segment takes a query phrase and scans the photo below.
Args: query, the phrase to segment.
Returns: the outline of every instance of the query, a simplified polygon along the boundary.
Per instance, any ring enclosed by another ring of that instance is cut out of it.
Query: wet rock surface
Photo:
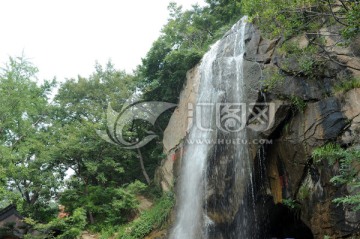
[[[277,50],[282,41],[278,39],[266,40],[255,26],[247,24],[245,37],[246,49],[244,56],[244,81],[245,103],[268,104],[273,105],[272,114],[265,126],[250,120],[252,116],[248,112],[247,135],[250,142],[256,139],[269,139],[271,143],[263,145],[255,144],[248,144],[248,153],[253,162],[254,174],[254,188],[252,192],[247,189],[234,192],[235,179],[232,173],[234,165],[230,152],[220,146],[215,150],[209,164],[208,173],[214,175],[213,181],[209,181],[209,186],[206,197],[209,217],[218,226],[212,226],[208,238],[234,238],[234,224],[242,212],[239,208],[243,203],[234,201],[234,195],[246,195],[250,192],[257,210],[259,226],[267,228],[268,233],[257,235],[253,238],[263,238],[273,233],[275,222],[282,222],[281,216],[278,212],[284,204],[284,199],[293,199],[297,202],[295,215],[298,220],[283,226],[288,228],[298,226],[303,229],[293,229],[296,231],[309,229],[314,238],[324,238],[325,234],[333,238],[342,238],[356,235],[359,231],[360,214],[333,203],[333,199],[346,192],[346,186],[336,187],[328,181],[336,174],[336,168],[325,162],[321,164],[314,164],[311,154],[314,149],[331,141],[349,147],[360,147],[360,89],[352,89],[346,92],[335,93],[336,86],[350,77],[358,77],[360,72],[355,69],[359,61],[358,47],[353,44],[346,48],[333,48],[328,50],[338,59],[340,64],[330,61],[323,65],[322,70],[315,73],[315,77],[298,74],[299,68],[297,61],[287,58]],[[183,123],[187,120],[184,108],[188,101],[187,96],[192,94],[185,91],[197,92],[190,87],[199,81],[199,74],[193,74],[193,78],[187,80],[188,84],[180,100],[180,105],[167,129],[164,144],[168,155],[159,170],[158,179],[164,190],[170,190],[176,180],[181,162],[182,149],[187,130]],[[266,69],[281,71],[285,60],[294,63],[283,72],[284,78],[281,82],[277,82],[271,89],[266,87]],[[222,50],[220,62],[233,52],[231,37],[231,30],[225,36],[221,44]],[[310,44],[305,36],[300,36],[294,41],[304,48]],[[282,228],[276,228],[282,236],[286,236]],[[232,75],[227,75],[223,71],[224,78],[231,79]],[[252,105],[249,110],[250,113],[256,106]],[[328,38],[329,44],[335,39]],[[260,230],[254,226],[251,230]],[[311,238],[298,236],[297,238]]]

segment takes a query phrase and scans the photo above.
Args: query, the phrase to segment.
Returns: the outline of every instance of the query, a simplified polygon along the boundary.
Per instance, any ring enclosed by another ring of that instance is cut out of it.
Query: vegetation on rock
[[[324,38],[329,33],[327,27],[334,24],[340,26],[339,32],[331,33],[342,37],[346,45],[360,33],[360,1],[323,1],[307,0],[295,1],[275,0],[206,0],[207,5],[203,7],[197,6],[185,11],[174,3],[169,4],[170,19],[134,74],[115,69],[110,61],[105,67],[97,64],[92,75],[68,80],[58,85],[55,80],[39,84],[36,74],[38,69],[23,57],[9,59],[8,63],[0,71],[0,207],[15,204],[33,230],[40,232],[39,238],[43,238],[56,231],[64,232],[56,238],[77,238],[84,229],[103,233],[104,238],[115,235],[119,238],[128,239],[142,238],[153,230],[161,228],[166,223],[174,203],[173,195],[163,195],[150,180],[163,157],[161,138],[170,115],[169,111],[161,116],[154,126],[140,120],[128,124],[123,133],[130,138],[140,138],[151,130],[160,137],[139,150],[127,150],[104,141],[96,134],[96,130],[108,130],[105,114],[109,103],[115,111],[120,111],[128,99],[137,91],[141,100],[177,102],[186,77],[186,72],[198,63],[211,44],[221,37],[233,23],[246,14],[269,36],[282,38],[282,45],[276,52],[283,57],[279,64],[268,72],[269,77],[264,83],[265,88],[270,91],[283,81],[287,75],[317,78],[325,63],[330,61],[340,64],[325,47]],[[331,163],[340,165],[339,172],[331,181],[337,185],[349,185],[351,193],[338,199],[333,202],[353,206],[357,211],[360,207],[358,171],[359,150],[353,149],[343,149],[337,146],[326,146],[314,151],[313,157],[317,160],[330,159]],[[144,212],[139,212],[138,195],[144,195],[156,203],[152,208]],[[338,89],[344,91],[360,86],[358,78],[339,83]],[[299,110],[303,112],[307,105],[304,99],[295,96],[288,100]],[[310,43],[304,46],[287,40],[304,33]],[[70,216],[64,219],[57,218],[57,203],[63,204]],[[287,201],[288,206],[293,207],[294,201]],[[305,190],[301,197],[309,196]],[[57,86],[59,91],[53,95]],[[26,238],[35,238],[31,234]]]
[[[335,176],[331,178],[330,183],[331,181],[334,185],[343,186],[347,188],[347,193],[341,196],[334,199],[333,202],[338,204],[342,204],[345,206],[350,206],[351,210],[360,210],[360,193],[358,189],[360,186],[359,172],[360,172],[359,166],[360,160],[360,151],[358,148],[354,148],[342,149],[339,145],[335,144],[328,144],[313,151],[313,158],[317,161],[326,160],[333,166],[337,168],[337,172]]]

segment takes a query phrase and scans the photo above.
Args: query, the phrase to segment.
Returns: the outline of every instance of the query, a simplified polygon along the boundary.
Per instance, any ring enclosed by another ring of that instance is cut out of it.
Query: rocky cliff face
[[[343,206],[332,203],[333,199],[348,191],[346,185],[336,187],[329,181],[337,172],[336,165],[330,166],[326,161],[315,164],[311,155],[314,149],[332,140],[344,146],[360,147],[360,89],[356,88],[337,94],[335,88],[342,82],[354,77],[360,77],[360,63],[359,46],[353,43],[348,47],[334,47],[333,43],[339,40],[334,37],[326,37],[326,50],[330,57],[317,68],[312,68],[312,72],[304,73],[298,60],[280,48],[284,43],[282,39],[269,40],[264,38],[254,25],[247,23],[245,40],[246,52],[244,56],[244,72],[246,103],[253,106],[252,112],[256,112],[258,105],[271,105],[272,112],[267,125],[260,125],[251,119],[255,116],[249,113],[247,123],[248,142],[265,142],[266,144],[248,144],[249,152],[253,162],[254,180],[253,198],[261,228],[265,232],[257,237],[261,238],[272,235],[292,235],[296,238],[310,238],[300,233],[310,229],[314,238],[323,238],[326,234],[332,238],[340,238],[356,235],[359,231],[360,215]],[[166,130],[164,140],[165,152],[168,156],[157,171],[156,180],[165,191],[172,190],[180,166],[184,140],[188,132],[188,103],[194,103],[200,78],[198,68],[196,67],[188,73],[187,81],[178,108],[174,113]],[[226,173],[232,163],[215,155],[208,171],[218,171],[216,185],[209,180],[209,188],[215,189],[207,194],[209,218],[218,225],[214,238],[229,238],[220,230],[230,230],[234,222],[241,212],[236,204],[229,203],[226,207],[212,204],[211,201],[229,194],[229,179]],[[300,36],[291,40],[301,49],[309,46],[309,39],[305,36]],[[297,209],[291,210],[283,206],[284,199],[293,199],[297,204]],[[226,40],[231,31],[224,36],[222,45],[224,53],[234,48]],[[353,41],[358,43],[360,38]],[[281,71],[281,77],[277,76]]]
[[[270,191],[275,204],[283,202],[283,199],[290,198],[297,202],[301,213],[301,219],[311,230],[315,238],[323,238],[326,234],[332,238],[340,238],[355,234],[359,231],[358,224],[360,220],[359,214],[352,211],[348,208],[332,203],[333,199],[346,192],[346,186],[336,187],[328,181],[337,173],[337,166],[331,166],[326,162],[315,164],[311,155],[314,149],[330,141],[343,145],[359,146],[360,88],[352,89],[345,93],[334,93],[337,86],[348,79],[359,77],[360,61],[351,45],[347,48],[331,47],[335,41],[340,40],[327,37],[326,42],[327,53],[333,57],[309,74],[301,74],[299,62],[278,50],[279,43],[262,39],[261,34],[251,25],[249,31],[249,53],[245,58],[260,64],[264,72],[273,72],[279,69],[283,74],[283,79],[278,82],[263,95],[261,93],[261,86],[256,88],[258,97],[256,101],[264,101],[277,104],[273,126],[263,131],[254,132],[254,137],[273,139],[273,143],[262,147],[262,153],[255,156],[255,171],[258,175],[256,179],[259,183],[257,190],[258,196],[262,197]],[[291,40],[295,42],[300,47],[306,47],[309,43],[305,35]],[[259,78],[249,75],[248,80],[256,86],[255,80]],[[265,171],[267,178],[261,179],[259,175],[260,170]],[[274,75],[268,74],[261,81],[265,82]],[[263,45],[268,46],[266,51],[261,51]],[[269,220],[278,220],[271,215]],[[259,149],[254,146],[253,153]]]
[[[174,180],[178,175],[181,160],[183,153],[183,142],[189,132],[189,104],[194,105],[196,100],[200,78],[198,65],[196,67],[187,72],[186,84],[180,96],[180,101],[172,116],[166,129],[165,129],[163,142],[164,146],[164,152],[167,156],[165,160],[163,160],[161,165],[156,172],[155,176],[155,180],[161,187],[163,191],[169,191],[173,189],[174,185]]]

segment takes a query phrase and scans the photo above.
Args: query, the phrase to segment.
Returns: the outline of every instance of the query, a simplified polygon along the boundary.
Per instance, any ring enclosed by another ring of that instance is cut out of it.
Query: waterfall
[[[215,222],[211,221],[210,210],[208,213],[208,205],[207,198],[212,192],[216,194],[216,183],[224,183],[216,181],[217,170],[209,171],[209,159],[218,160],[222,157],[232,161],[233,168],[231,174],[235,182],[232,186],[233,194],[223,199],[215,200],[214,204],[223,205],[228,204],[239,208],[243,215],[233,235],[227,238],[248,238],[248,214],[254,214],[247,206],[245,195],[251,181],[251,173],[247,147],[243,142],[247,139],[244,127],[246,122],[246,106],[243,102],[245,95],[243,91],[243,56],[245,49],[245,38],[246,16],[234,25],[226,37],[215,43],[203,58],[200,68],[201,77],[196,105],[193,109],[194,113],[193,125],[188,136],[181,168],[178,186],[178,196],[176,221],[170,236],[171,239],[209,239],[209,231]],[[226,150],[226,156],[215,156],[223,153]],[[210,184],[209,179],[215,182]]]

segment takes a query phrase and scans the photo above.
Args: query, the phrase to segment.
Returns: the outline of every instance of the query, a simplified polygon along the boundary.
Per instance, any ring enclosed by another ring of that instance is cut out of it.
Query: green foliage
[[[299,60],[299,65],[302,73],[308,76],[312,74],[315,69],[315,65],[314,56],[305,56],[303,55]]]
[[[342,34],[345,38],[349,39],[357,35],[360,30],[360,18],[359,3],[356,1],[343,1],[344,4],[336,5],[335,1],[300,0],[289,1],[285,0],[276,0],[272,1],[266,0],[242,0],[242,7],[243,13],[249,16],[251,21],[255,21],[263,32],[268,33],[270,37],[285,36],[285,38],[289,38],[302,32],[308,32],[313,33],[320,29],[325,23],[332,24],[337,23],[344,27]]]
[[[55,173],[56,167],[53,167],[53,159],[52,150],[56,144],[51,137],[51,120],[50,116],[51,108],[47,101],[47,96],[56,82],[46,82],[42,85],[38,85],[36,76],[38,69],[23,57],[17,58],[10,58],[5,67],[0,70],[0,103],[1,107],[0,112],[0,169],[1,175],[0,192],[1,204],[5,206],[8,204],[16,204],[18,209],[25,215],[34,217],[40,220],[48,220],[52,215],[51,210],[48,203],[61,184],[59,179],[59,175]]]
[[[267,0],[243,0],[242,3],[243,13],[249,16],[251,21],[255,21],[260,27],[263,32],[268,33],[271,37],[275,37],[281,35],[288,37],[292,35],[297,34],[309,25],[309,23],[316,21],[319,17],[308,18],[304,12],[311,7],[315,8],[319,6],[319,2],[315,0],[288,1],[282,0],[269,1]]]
[[[346,92],[352,89],[356,88],[360,88],[360,79],[358,78],[351,78],[353,79],[346,80],[335,86],[334,89],[335,92]]]
[[[36,83],[36,67],[22,58],[11,58],[9,63],[0,73],[0,92],[5,92],[0,99],[2,106],[0,113],[0,201],[1,208],[15,203],[21,214],[49,227],[63,223],[66,230],[64,237],[70,238],[79,233],[83,226],[68,227],[78,216],[78,207],[86,212],[85,222],[91,224],[92,229],[96,230],[127,222],[138,213],[138,201],[136,197],[145,190],[146,186],[137,179],[141,179],[142,171],[139,165],[137,153],[119,148],[104,141],[97,135],[95,130],[107,127],[104,115],[108,103],[112,104],[113,108],[119,111],[124,103],[132,94],[136,87],[136,78],[116,69],[109,62],[105,68],[97,64],[95,73],[88,78],[79,77],[75,80],[69,80],[61,84],[53,104],[48,103],[47,95],[55,83],[45,82],[42,86]],[[161,147],[154,142],[144,149],[143,154],[145,166],[152,174],[162,157]],[[58,211],[57,204],[51,201],[58,198],[72,216],[64,221],[54,221]],[[65,181],[64,177],[70,168],[74,174]],[[144,129],[144,125],[138,125]]]
[[[38,232],[36,236],[29,234],[24,237],[26,239],[43,239],[53,237],[54,230],[60,231],[63,233],[54,238],[65,239],[73,239],[78,238],[81,234],[85,227],[87,223],[86,215],[86,211],[82,208],[77,208],[70,217],[62,218],[57,218],[53,220],[46,224],[37,223],[37,222],[29,218],[25,220],[28,224],[32,225],[34,229]]]
[[[336,185],[346,185],[349,191],[349,195],[342,196],[333,200],[334,203],[348,205],[354,210],[360,210],[360,196],[358,188],[360,187],[359,173],[360,153],[360,149],[344,149],[337,145],[332,144],[328,144],[313,151],[313,158],[318,161],[321,160],[329,160],[329,163],[332,164],[338,163],[339,167],[338,174],[331,178],[331,182]]]
[[[305,108],[306,108],[307,104],[304,100],[297,96],[291,96],[290,99],[291,103],[295,108],[296,109],[301,112],[304,112]]]
[[[24,214],[43,224],[35,223],[38,228],[43,227],[44,233],[55,227],[65,231],[61,238],[76,238],[84,228],[102,231],[104,239],[114,233],[116,225],[128,223],[119,230],[119,238],[142,238],[151,231],[160,227],[165,223],[173,205],[174,198],[165,195],[149,210],[141,214],[135,221],[131,222],[139,213],[137,196],[151,190],[138,180],[144,181],[139,165],[137,152],[125,150],[101,140],[94,130],[107,128],[104,113],[109,102],[116,111],[120,111],[125,101],[138,89],[142,92],[141,99],[177,102],[188,70],[196,65],[212,43],[219,39],[242,14],[247,14],[261,29],[272,37],[281,36],[287,39],[304,32],[315,32],[326,24],[335,22],[330,8],[324,1],[308,0],[296,0],[292,1],[278,0],[205,0],[209,5],[202,7],[196,6],[186,11],[174,3],[169,4],[170,17],[167,24],[163,27],[161,35],[155,42],[134,75],[128,75],[124,71],[116,70],[110,62],[104,67],[97,64],[93,75],[69,80],[60,85],[59,91],[51,105],[48,101],[48,95],[56,82],[46,82],[41,85],[37,84],[37,68],[23,58],[10,58],[9,62],[0,74],[0,192],[0,205],[5,206],[10,203],[17,204],[19,210]],[[278,51],[288,60],[280,71],[272,69],[265,73],[264,86],[267,91],[283,81],[285,74],[292,73],[312,78],[321,71],[322,61],[315,56],[321,49],[312,45],[323,39],[310,39],[310,46],[300,48],[295,41],[286,41]],[[356,167],[349,167],[358,161],[357,153],[345,151],[337,146],[327,146],[314,151],[314,159],[318,161],[325,157],[333,163],[340,162],[339,174],[331,180],[336,184],[346,184],[355,190],[358,186],[354,176]],[[359,33],[359,4],[346,2],[347,10],[343,9],[335,15],[345,23],[342,33],[346,38],[350,39]],[[162,146],[159,142],[153,142],[141,149],[147,171],[151,177],[162,158]],[[132,137],[140,136],[148,130],[149,125],[143,122],[136,122],[123,132]],[[60,197],[60,202],[65,205],[71,216],[65,219],[49,220],[55,217],[57,208],[49,202]],[[335,202],[358,206],[357,193],[334,200]],[[163,128],[167,125],[169,113],[158,120],[154,131],[161,137]],[[294,96],[289,99],[297,110],[302,111],[306,108],[306,102],[299,97]],[[350,80],[338,86],[344,91],[360,86],[358,80]],[[308,197],[310,192],[308,187],[304,184],[297,193],[300,199]],[[64,179],[67,169],[72,169],[73,174],[65,183]],[[295,207],[295,200],[283,200],[291,208]]]
[[[291,54],[298,55],[302,55],[303,51],[295,41],[286,41],[280,46],[279,51],[280,53],[284,54],[288,54],[293,55]]]
[[[315,163],[319,163],[324,159],[328,160],[331,165],[333,165],[338,159],[343,157],[344,156],[344,152],[339,145],[330,143],[328,144],[327,144],[322,147],[317,148],[313,150],[312,155],[312,156],[315,161]]]
[[[280,73],[278,69],[269,68],[265,70],[264,71],[264,78],[263,83],[264,93],[273,89],[278,85],[283,83],[285,79],[283,75]]]
[[[281,66],[283,70],[295,75],[302,75],[310,77],[315,78],[317,73],[321,72],[321,67],[323,63],[316,54],[317,54],[318,50],[316,46],[311,45],[301,48],[299,46],[295,40],[291,41],[285,41],[279,49],[279,53],[283,54],[285,57]]]
[[[346,39],[350,39],[356,36],[360,33],[360,5],[358,1],[350,2],[349,0],[347,7],[348,8],[345,14],[346,26],[342,32],[342,34]]]
[[[162,54],[163,58],[162,59],[152,59],[152,51],[150,50],[147,58],[143,60],[143,65],[140,69],[139,77],[141,77],[146,80],[144,86],[144,97],[148,100],[152,100],[165,101],[177,103],[179,94],[183,87],[184,82],[186,78],[186,72],[198,63],[201,58],[202,53],[197,50],[191,49],[187,50],[174,50],[166,54]],[[157,62],[159,66],[153,66],[154,64],[153,60]],[[153,69],[159,69],[155,73]],[[165,47],[162,51],[166,51]]]
[[[154,42],[152,47],[143,60],[136,73],[141,82],[145,100],[156,100],[177,103],[179,95],[186,77],[186,72],[196,65],[200,60],[202,56],[208,49],[209,45],[222,36],[224,32],[228,30],[230,25],[240,18],[241,2],[238,0],[231,1],[215,0],[207,0],[209,6],[201,7],[195,5],[192,9],[185,11],[175,3],[170,3],[169,7],[170,15],[168,23],[163,27],[161,36]]]
[[[64,223],[65,221],[64,233],[59,236],[58,237],[58,238],[63,239],[71,239],[75,238],[80,235],[82,231],[87,223],[86,212],[85,210],[81,208],[77,208],[70,217],[66,218],[65,217]],[[62,225],[62,224],[63,223],[59,224]]]
[[[136,180],[135,182],[127,185],[128,186],[113,188],[115,187],[88,186],[87,190],[85,195],[78,193],[77,188],[66,190],[61,196],[60,202],[71,212],[76,208],[82,206],[87,212],[91,212],[96,224],[91,226],[94,230],[98,230],[101,228],[122,223],[125,223],[132,219],[136,214],[139,203],[136,196],[145,190],[146,185]]]
[[[117,227],[111,226],[103,228],[102,227],[100,234],[100,239],[106,239],[113,238],[113,236],[116,232],[117,231]]]
[[[289,208],[293,210],[296,209],[300,208],[299,207],[299,204],[294,200],[290,198],[288,199],[284,199],[282,200],[282,204],[283,204]]]
[[[302,201],[308,198],[309,198],[310,194],[311,194],[311,190],[309,186],[307,184],[303,184],[299,189],[297,196],[298,199]]]
[[[124,149],[103,140],[97,135],[96,129],[108,130],[108,126],[105,120],[105,110],[110,102],[113,109],[119,112],[127,99],[131,98],[136,84],[136,78],[114,68],[110,62],[106,67],[96,66],[96,72],[88,78],[80,77],[76,80],[68,81],[62,84],[55,99],[57,106],[55,113],[55,136],[58,141],[57,147],[55,152],[56,160],[63,170],[71,168],[75,174],[66,182],[66,190],[60,194],[60,200],[70,212],[79,207],[83,207],[87,211],[89,222],[94,230],[99,230],[103,227],[128,222],[136,215],[138,202],[136,196],[144,186],[136,179],[141,179],[142,171],[140,167],[137,152]],[[160,159],[152,155],[158,153],[158,148],[153,141],[147,148],[142,149],[142,153],[145,163],[145,167],[152,175]],[[141,132],[146,131],[148,125],[142,122],[136,122],[129,127],[129,135],[141,136]]]
[[[352,206],[352,210],[358,211],[359,209],[360,211],[360,194],[356,194],[354,195],[348,195],[343,197],[337,198],[333,200],[334,203],[348,205]],[[356,185],[356,187],[359,187],[359,185]]]
[[[139,218],[136,219],[130,223],[121,227],[116,238],[121,239],[140,239],[149,234],[153,230],[161,228],[165,224],[172,209],[174,204],[174,200],[173,195],[166,195],[164,194],[155,204],[151,209],[142,213]]]
[[[206,0],[206,1],[209,5],[209,13],[214,16],[215,19],[222,24],[231,23],[238,20],[243,13],[242,12],[241,5],[242,1],[238,0]]]

